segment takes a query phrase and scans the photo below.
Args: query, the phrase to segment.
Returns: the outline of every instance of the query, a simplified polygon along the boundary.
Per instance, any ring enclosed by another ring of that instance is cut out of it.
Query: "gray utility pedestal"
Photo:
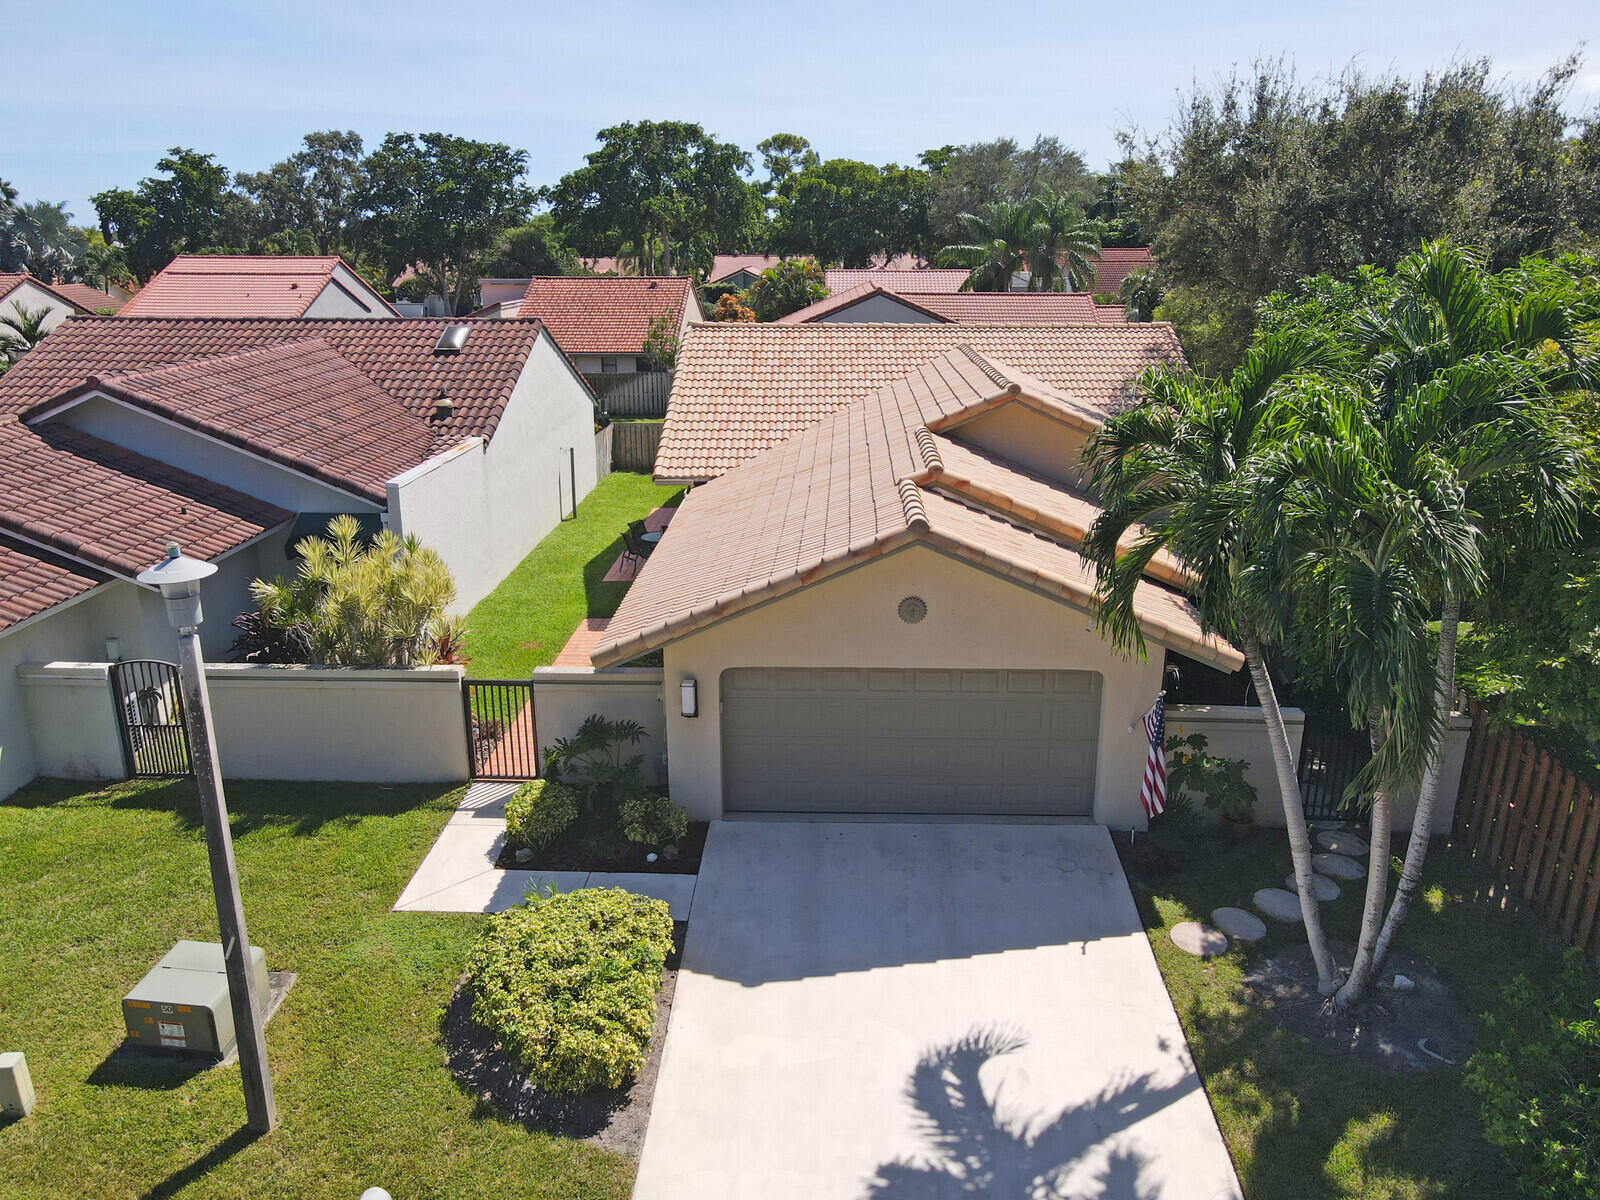
[[[123,998],[123,1009],[127,1034],[132,1042],[144,1048],[222,1057],[233,1051],[236,1035],[221,944],[182,940]],[[251,946],[249,958],[258,999],[264,1019],[270,993],[263,949]]]

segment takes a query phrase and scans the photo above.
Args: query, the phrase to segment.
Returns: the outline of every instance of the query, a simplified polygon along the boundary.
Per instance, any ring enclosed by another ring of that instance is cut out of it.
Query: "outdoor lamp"
[[[693,718],[698,716],[697,682],[695,678],[686,678],[681,681],[681,715],[687,718]]]
[[[200,582],[216,573],[218,568],[213,564],[182,555],[178,543],[168,544],[166,557],[137,576],[138,583],[158,587],[164,599],[169,621],[179,633],[187,633],[197,628],[203,619],[199,589]]]

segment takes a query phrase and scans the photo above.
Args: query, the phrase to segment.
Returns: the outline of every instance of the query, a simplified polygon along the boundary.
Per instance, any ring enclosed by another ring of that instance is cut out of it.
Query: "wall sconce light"
[[[122,655],[120,640],[117,636],[109,636],[105,638],[104,646],[107,661],[114,663],[121,661]]]
[[[687,718],[693,718],[698,716],[697,681],[693,678],[684,678],[680,684],[681,696],[681,715]]]

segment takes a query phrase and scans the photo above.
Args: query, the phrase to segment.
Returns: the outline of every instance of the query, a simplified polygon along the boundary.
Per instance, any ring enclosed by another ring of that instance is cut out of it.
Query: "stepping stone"
[[[1212,911],[1213,922],[1226,934],[1243,941],[1252,942],[1263,938],[1267,932],[1265,924],[1258,918],[1246,910],[1232,907],[1222,907]]]
[[[1256,892],[1252,898],[1253,904],[1265,915],[1281,922],[1298,922],[1303,919],[1300,904],[1300,899],[1296,893],[1276,888],[1265,888]]]
[[[1353,832],[1331,830],[1318,833],[1316,839],[1319,846],[1326,851],[1351,857],[1365,857],[1369,852],[1370,848],[1367,841]]]
[[[1314,855],[1312,860],[1313,868],[1317,873],[1339,879],[1352,880],[1362,878],[1366,873],[1366,868],[1354,859],[1337,853],[1321,853]]]
[[[1312,892],[1316,899],[1323,902],[1337,899],[1341,891],[1338,885],[1330,878],[1317,874],[1312,874]],[[1297,880],[1294,874],[1290,873],[1285,880],[1285,889],[1298,894]]]
[[[1171,941],[1178,949],[1195,956],[1204,958],[1217,956],[1226,952],[1228,948],[1228,939],[1221,931],[1191,920],[1174,926],[1170,932]]]

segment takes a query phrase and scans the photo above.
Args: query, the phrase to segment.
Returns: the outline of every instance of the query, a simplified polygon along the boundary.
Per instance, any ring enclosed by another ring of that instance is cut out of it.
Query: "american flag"
[[[1140,798],[1148,818],[1152,819],[1164,811],[1166,796],[1167,769],[1164,743],[1165,739],[1164,692],[1159,693],[1153,705],[1142,717],[1149,745]]]

